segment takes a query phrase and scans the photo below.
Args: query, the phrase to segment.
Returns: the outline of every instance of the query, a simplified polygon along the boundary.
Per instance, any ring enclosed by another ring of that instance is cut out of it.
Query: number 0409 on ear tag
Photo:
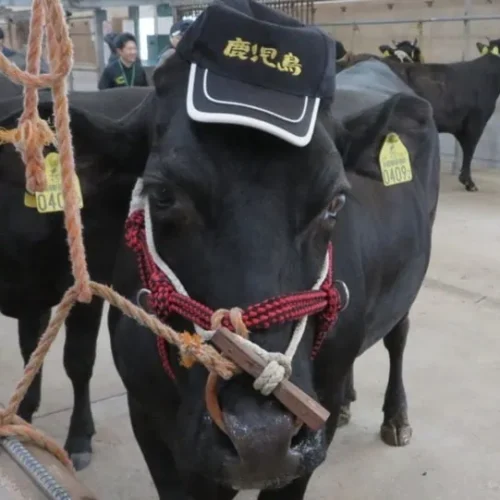
[[[46,177],[47,181],[47,186],[45,191],[35,193],[36,199],[36,206],[39,213],[50,213],[64,211],[63,185],[60,158],[58,153],[52,152],[47,155],[44,160]],[[75,179],[77,194],[79,202],[79,208],[83,208],[83,201],[79,179],[75,174]]]
[[[379,160],[384,186],[390,186],[412,181],[412,168],[409,154],[407,149],[399,137],[396,133],[389,133],[385,139],[379,154]]]

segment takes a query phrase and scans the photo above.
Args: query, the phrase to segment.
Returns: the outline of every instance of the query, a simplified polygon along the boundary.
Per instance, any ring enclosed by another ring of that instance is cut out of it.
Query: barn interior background
[[[500,0],[274,0],[264,2],[282,10],[308,24],[315,24],[342,41],[348,51],[379,54],[378,45],[406,39],[418,39],[426,62],[452,62],[472,59],[479,56],[475,42],[500,38]],[[158,55],[167,42],[170,25],[179,18],[196,16],[208,3],[189,0],[173,0],[169,3],[153,3],[149,0],[65,0],[65,6],[71,14],[68,20],[75,49],[75,64],[69,85],[76,90],[92,90],[96,88],[98,77],[109,55],[109,49],[102,39],[107,32],[129,31],[138,35],[141,58],[145,64],[155,64]],[[15,49],[23,49],[27,42],[30,0],[0,0],[0,24],[5,34],[5,44]],[[473,167],[483,166],[500,168],[500,116],[497,108],[486,129],[476,151]],[[461,152],[453,137],[442,135],[442,158],[445,167],[456,169],[461,161]]]

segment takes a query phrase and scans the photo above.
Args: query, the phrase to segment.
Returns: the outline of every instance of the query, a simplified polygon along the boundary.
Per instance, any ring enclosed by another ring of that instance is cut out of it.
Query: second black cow
[[[25,206],[25,185],[24,164],[12,145],[1,145],[0,150],[0,313],[18,320],[19,341],[24,362],[28,361],[49,321],[52,307],[56,305],[72,282],[62,212],[40,214],[35,206]],[[90,274],[94,280],[106,283],[110,281],[115,255],[128,207],[130,194],[135,179],[126,174],[126,164],[109,157],[96,142],[90,142],[80,135],[74,140],[76,165],[82,188],[84,203],[82,214],[84,229],[84,239]],[[66,322],[66,341],[64,349],[64,367],[72,383],[74,392],[74,405],[67,440],[65,446],[77,469],[85,467],[91,459],[91,440],[95,430],[91,411],[89,386],[96,353],[96,342],[102,315],[102,300],[94,299],[91,304],[76,304]],[[70,107],[98,120],[108,117],[118,118],[133,110],[149,93],[150,89],[133,88],[99,92],[74,92],[69,95]],[[24,104],[18,88],[1,79],[6,85],[4,95],[11,93],[9,99],[0,102],[0,127],[8,129],[15,128]],[[30,422],[39,405],[41,398],[41,372],[34,380],[21,404],[19,414]],[[52,112],[51,95],[43,91],[40,106],[43,118],[49,119]]]

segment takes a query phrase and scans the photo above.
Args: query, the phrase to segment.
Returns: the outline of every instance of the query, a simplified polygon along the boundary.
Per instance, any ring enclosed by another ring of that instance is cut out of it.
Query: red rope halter
[[[267,329],[274,325],[299,320],[306,316],[318,315],[318,327],[312,353],[313,358],[317,355],[326,335],[336,321],[342,306],[340,294],[334,284],[332,268],[333,256],[332,244],[328,246],[329,262],[329,269],[325,280],[319,290],[313,290],[284,295],[280,297],[272,298],[250,306],[241,314],[247,329]],[[211,329],[211,319],[214,311],[208,307],[191,298],[178,293],[171,282],[155,263],[148,249],[145,233],[144,210],[136,210],[127,218],[125,237],[127,245],[136,252],[140,276],[144,287],[150,291],[150,305],[156,316],[165,323],[172,314],[177,314],[206,330]],[[168,358],[168,347],[164,339],[157,337],[157,345],[164,369],[172,379],[176,379]],[[227,317],[222,320],[223,326],[234,331],[231,323]]]

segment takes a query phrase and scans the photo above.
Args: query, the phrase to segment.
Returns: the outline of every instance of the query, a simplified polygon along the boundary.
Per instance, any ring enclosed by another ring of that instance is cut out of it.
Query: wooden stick
[[[317,430],[322,427],[331,414],[317,402],[294,384],[287,380],[283,380],[275,390],[273,394],[285,407],[310,428],[313,430]],[[246,347],[237,343],[234,339],[235,334],[224,328],[218,330],[211,340],[215,346],[219,348],[222,353],[244,371],[255,378],[261,374],[266,365],[260,356]]]

